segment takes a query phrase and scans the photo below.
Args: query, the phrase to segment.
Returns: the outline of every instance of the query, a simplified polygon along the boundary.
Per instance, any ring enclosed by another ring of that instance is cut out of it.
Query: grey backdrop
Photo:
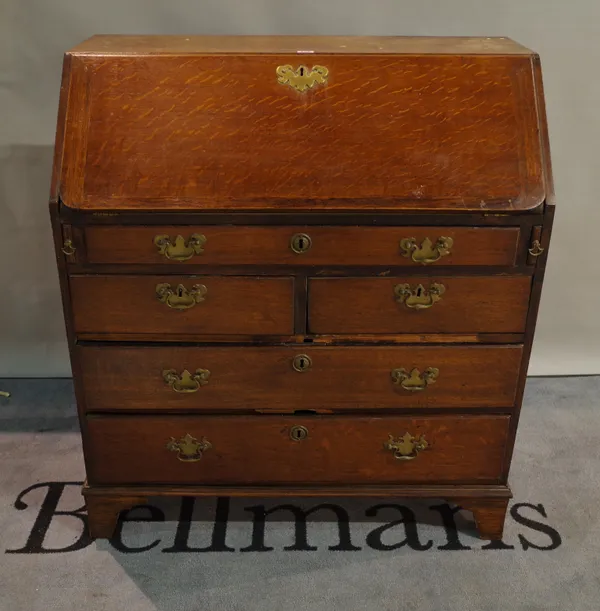
[[[600,190],[600,77],[600,3],[596,0],[373,0],[367,2],[333,0],[0,0],[0,289],[0,376],[62,376],[70,374],[47,216],[47,202],[62,56],[62,52],[93,33],[270,34],[455,35],[509,36],[537,51],[542,56],[558,204],[555,229],[530,374],[600,373],[600,317],[597,313],[600,294],[597,233],[600,229],[600,207],[596,197]]]

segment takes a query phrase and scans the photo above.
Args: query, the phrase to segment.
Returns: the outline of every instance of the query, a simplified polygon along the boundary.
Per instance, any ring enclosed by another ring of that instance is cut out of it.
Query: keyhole
[[[302,354],[294,357],[292,364],[294,370],[300,372],[304,372],[310,369],[312,362],[311,358],[308,355]]]
[[[301,66],[299,70],[300,74],[300,76],[304,76],[304,67]]]
[[[417,289],[416,294],[417,297],[421,297],[422,293],[422,289],[423,290],[421,286],[420,285]]]
[[[290,438],[295,441],[305,440],[308,436],[308,431],[306,427],[298,425],[294,425],[290,430]]]
[[[306,234],[296,234],[292,237],[290,245],[294,253],[301,254],[307,252],[311,247],[312,242],[310,237]]]

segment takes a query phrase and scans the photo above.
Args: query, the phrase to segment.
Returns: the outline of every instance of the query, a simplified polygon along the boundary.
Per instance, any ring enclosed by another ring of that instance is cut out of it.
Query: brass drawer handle
[[[176,236],[173,243],[169,235],[158,235],[154,237],[154,244],[158,249],[160,254],[171,260],[180,261],[185,261],[190,259],[195,255],[199,255],[204,253],[204,246],[208,239],[204,235],[193,233],[187,241],[180,235]]]
[[[195,393],[203,386],[208,384],[210,375],[210,371],[206,369],[198,369],[192,374],[185,368],[180,375],[175,369],[169,369],[162,372],[163,378],[166,384],[170,386],[172,390],[178,393]]]
[[[421,374],[418,368],[414,368],[408,373],[406,369],[402,368],[395,369],[391,371],[391,376],[393,383],[400,386],[405,390],[413,392],[425,390],[429,384],[435,383],[439,375],[439,369],[433,367],[429,367]]]
[[[292,362],[292,366],[295,371],[300,372],[305,372],[309,370],[312,366],[312,359],[308,355],[304,354],[299,354],[293,358]]]
[[[453,245],[453,238],[443,237],[438,238],[435,244],[428,238],[424,239],[420,247],[418,246],[416,238],[404,238],[400,240],[400,248],[402,256],[407,258],[411,258],[413,262],[424,264],[430,264],[436,262],[442,257],[451,254],[451,249]]]
[[[306,427],[299,425],[295,425],[291,427],[289,435],[293,441],[300,441],[306,439],[308,436],[308,430]]]
[[[418,439],[407,432],[403,437],[395,438],[390,433],[388,441],[383,444],[385,450],[393,452],[394,456],[397,460],[401,460],[406,461],[415,459],[421,451],[425,450],[429,445],[422,434]]]
[[[529,254],[534,257],[537,257],[541,255],[545,250],[541,245],[540,241],[536,239],[532,242],[531,246],[528,250]]]
[[[276,71],[278,83],[282,85],[287,85],[300,92],[303,92],[317,84],[326,84],[329,71],[326,67],[317,65],[313,66],[312,70],[309,70],[307,66],[301,64],[296,70],[289,64],[276,67]]]
[[[427,290],[421,283],[412,288],[409,284],[397,284],[394,288],[394,292],[397,298],[397,302],[403,304],[408,308],[418,310],[431,308],[437,302],[441,300],[441,296],[445,291],[444,284],[432,283]]]
[[[290,241],[290,247],[293,252],[297,254],[301,254],[306,252],[310,249],[312,245],[312,241],[309,235],[302,233],[293,235]]]
[[[200,461],[204,452],[212,447],[212,445],[204,436],[199,440],[188,433],[186,435],[177,440],[172,436],[165,446],[169,450],[177,453],[178,460],[185,462],[195,462]]]
[[[75,254],[76,250],[71,239],[66,239],[61,249],[62,252],[67,256],[71,256]]]
[[[207,292],[207,286],[200,284],[194,284],[190,290],[185,288],[181,283],[174,288],[168,283],[161,283],[156,285],[156,294],[159,301],[166,304],[169,307],[176,310],[185,310],[193,307],[198,303],[204,302]]]

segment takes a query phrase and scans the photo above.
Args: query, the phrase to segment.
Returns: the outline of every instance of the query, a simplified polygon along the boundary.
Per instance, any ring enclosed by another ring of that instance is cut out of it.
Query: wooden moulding
[[[261,487],[182,487],[170,486],[104,487],[90,486],[86,483],[82,492],[85,498],[88,514],[88,527],[91,538],[110,538],[114,532],[120,513],[147,502],[151,497],[215,497],[224,496],[252,498],[295,497],[351,497],[420,498],[443,499],[472,512],[480,537],[485,540],[501,540],[509,501],[513,495],[507,486],[378,486],[360,487],[354,486],[277,488]]]

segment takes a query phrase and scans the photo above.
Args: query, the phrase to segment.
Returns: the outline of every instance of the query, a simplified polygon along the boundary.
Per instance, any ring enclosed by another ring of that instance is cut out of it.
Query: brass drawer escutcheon
[[[415,459],[421,451],[425,450],[429,445],[422,434],[418,439],[407,432],[403,437],[395,438],[390,433],[388,441],[383,444],[385,450],[393,452],[394,456],[397,460],[401,460],[406,461]]]
[[[163,379],[176,393],[192,393],[196,392],[203,386],[208,384],[210,375],[210,371],[206,369],[198,369],[192,374],[186,369],[179,375],[175,369],[170,369],[162,372]]]
[[[418,391],[422,391],[426,389],[428,385],[434,383],[437,379],[439,375],[439,369],[433,367],[429,367],[421,374],[418,368],[413,368],[409,373],[406,369],[402,368],[395,369],[391,371],[391,376],[393,383],[400,386],[405,390],[413,392]]]
[[[292,366],[295,371],[300,372],[305,372],[309,370],[312,366],[312,359],[308,355],[304,354],[299,354],[293,358],[292,362]]]
[[[154,237],[154,244],[158,249],[160,254],[171,260],[180,261],[185,261],[190,259],[195,255],[199,255],[204,253],[204,246],[208,239],[204,235],[193,233],[187,241],[179,234],[175,238],[173,243],[169,235],[158,235]]]
[[[309,235],[302,233],[300,233],[293,236],[290,241],[290,247],[293,252],[297,254],[301,254],[306,252],[310,249],[312,245],[312,241]]]
[[[317,84],[326,84],[329,71],[326,67],[317,65],[313,66],[312,70],[309,70],[307,66],[303,65],[299,66],[296,70],[290,65],[283,65],[277,67],[276,71],[278,83],[282,85],[287,85],[299,92],[303,92]]]
[[[445,291],[445,286],[437,283],[432,283],[427,290],[421,283],[412,288],[409,284],[397,284],[394,288],[394,292],[397,298],[397,302],[403,304],[408,308],[418,310],[431,308],[437,302],[441,300],[441,296]]]
[[[293,441],[300,441],[306,439],[308,436],[308,430],[306,427],[299,425],[295,425],[291,427],[289,435]]]
[[[407,258],[411,258],[413,262],[424,264],[430,264],[436,262],[442,257],[451,254],[451,249],[453,245],[453,238],[443,237],[438,238],[435,244],[428,238],[424,239],[420,247],[419,247],[415,238],[403,238],[400,242],[401,255]]]
[[[156,294],[159,301],[166,304],[169,307],[176,310],[184,310],[192,308],[198,303],[204,302],[207,291],[207,286],[200,284],[194,284],[190,290],[185,288],[181,283],[174,288],[168,283],[161,283],[156,285]]]
[[[169,450],[177,453],[178,460],[185,462],[195,462],[200,461],[204,452],[212,447],[212,445],[204,436],[199,440],[188,433],[184,436],[177,440],[172,436],[165,446]]]

